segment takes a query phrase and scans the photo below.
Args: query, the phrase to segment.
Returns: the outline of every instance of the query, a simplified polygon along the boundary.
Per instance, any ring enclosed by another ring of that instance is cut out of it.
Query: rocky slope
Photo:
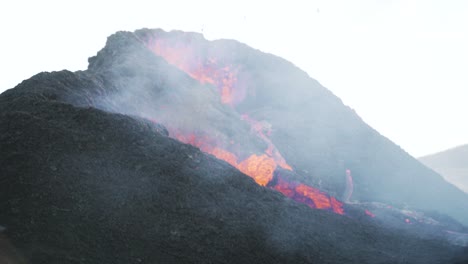
[[[80,108],[58,101],[54,95],[39,89],[42,81],[49,84],[53,81],[65,89],[67,83],[81,84],[77,75],[66,71],[41,75],[0,96],[0,165],[2,169],[0,191],[0,223],[5,229],[2,233],[11,241],[18,259],[36,263],[306,263],[448,263],[462,253],[461,249],[437,240],[423,239],[389,230],[375,225],[366,218],[354,219],[325,211],[315,210],[286,198],[278,192],[259,186],[250,178],[226,163],[203,153],[194,147],[180,143],[168,137],[165,128],[140,118],[108,113],[91,108]],[[38,89],[36,93],[28,92],[28,88]],[[1,251],[6,252],[10,247],[3,247]]]

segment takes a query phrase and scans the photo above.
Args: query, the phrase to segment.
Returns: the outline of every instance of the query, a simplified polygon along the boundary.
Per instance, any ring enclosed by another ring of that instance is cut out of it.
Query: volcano
[[[126,43],[119,43],[117,34],[96,57],[91,58],[88,71],[102,73],[104,78],[102,86],[112,86],[114,91],[104,90],[105,94],[89,95],[89,99],[99,97],[94,103],[87,102],[79,105],[96,107],[108,111],[136,115],[157,121],[168,128],[171,136],[197,147],[227,161],[237,167],[254,153],[264,161],[263,175],[251,175],[259,184],[264,185],[270,180],[276,167],[294,171],[299,181],[310,186],[314,186],[340,199],[346,196],[347,181],[346,170],[352,171],[353,192],[348,199],[358,201],[376,201],[385,203],[405,205],[428,210],[436,210],[449,215],[468,225],[468,196],[445,182],[443,178],[429,169],[363,122],[352,109],[342,104],[341,100],[305,73],[290,63],[278,57],[260,52],[238,42],[228,40],[206,41],[201,34],[174,31],[168,33],[161,30],[140,30],[127,36]],[[183,72],[184,76],[173,76],[159,69],[166,68],[167,63]],[[137,53],[138,57],[128,58],[127,54]],[[154,81],[156,71],[162,78]],[[241,166],[244,173],[249,174],[246,170],[247,166]],[[118,53],[109,61],[112,52]],[[192,83],[183,78],[198,81]],[[129,88],[125,83],[133,83]]]
[[[464,249],[468,244],[468,195],[455,188],[363,122],[352,109],[342,104],[341,100],[291,63],[273,55],[264,53],[232,40],[207,41],[198,33],[142,29],[134,32],[119,32],[109,37],[105,47],[89,60],[88,70],[75,72],[65,71],[39,74],[0,95],[0,165],[2,169],[0,191],[0,224],[8,253],[20,263],[27,261],[34,263],[416,263],[457,263],[467,259]]]

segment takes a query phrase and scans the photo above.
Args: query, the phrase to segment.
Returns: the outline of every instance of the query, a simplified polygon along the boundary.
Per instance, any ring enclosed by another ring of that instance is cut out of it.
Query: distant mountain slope
[[[467,193],[468,193],[468,145],[463,145],[451,149],[430,155],[424,156],[419,159],[422,163],[431,168],[442,175],[445,179]]]

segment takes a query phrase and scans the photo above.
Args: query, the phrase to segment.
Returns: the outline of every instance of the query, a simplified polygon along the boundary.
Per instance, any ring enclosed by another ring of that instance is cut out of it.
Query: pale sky
[[[468,123],[465,119],[468,110],[468,0],[386,0],[246,1],[140,1],[105,1],[1,0],[0,5],[0,73],[0,93],[39,72],[67,69],[74,71],[87,69],[87,57],[92,56],[104,46],[107,36],[119,30],[133,30],[145,27],[201,32],[209,39],[227,38],[238,40],[260,50],[278,55],[294,63],[338,96],[358,113],[366,122],[414,156],[429,154],[468,142]]]

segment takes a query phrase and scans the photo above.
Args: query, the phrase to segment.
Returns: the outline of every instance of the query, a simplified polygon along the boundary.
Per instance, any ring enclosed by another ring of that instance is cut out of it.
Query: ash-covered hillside
[[[41,73],[0,95],[0,261],[18,263],[462,263],[468,259],[466,248],[466,227],[442,214],[447,214],[462,222],[465,218],[466,195],[454,191],[435,174],[418,163],[366,125],[337,98],[301,71],[282,59],[255,50],[234,41],[207,42],[198,34],[178,32],[166,33],[159,30],[142,30],[134,33],[120,32],[110,37],[105,47],[91,59],[87,71]],[[398,207],[400,203],[409,204],[412,209],[431,209],[441,212],[442,216],[426,215]],[[371,174],[387,158],[395,170],[380,169],[390,174]],[[434,197],[430,179],[439,185],[438,196]],[[397,184],[401,189],[386,186],[387,181]],[[337,149],[340,142],[345,150]]]
[[[315,210],[287,198],[275,191],[262,187],[227,163],[168,137],[165,128],[140,118],[108,113],[92,108],[76,107],[60,101],[50,90],[41,91],[39,83],[56,84],[59,92],[73,88],[77,91],[86,83],[70,71],[38,75],[14,90],[0,96],[0,165],[2,169],[0,191],[0,216],[4,239],[12,245],[0,248],[3,254],[15,257],[18,263],[292,263],[433,263],[450,262],[462,257],[463,250],[440,240],[424,239],[379,227],[366,218],[353,219],[326,211]]]

